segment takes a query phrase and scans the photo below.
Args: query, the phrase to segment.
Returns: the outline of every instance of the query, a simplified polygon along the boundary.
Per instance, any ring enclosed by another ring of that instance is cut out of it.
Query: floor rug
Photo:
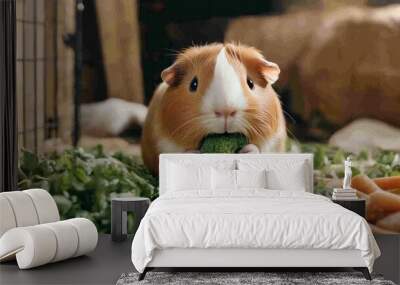
[[[366,280],[360,272],[148,272],[144,280],[138,281],[139,273],[132,273],[122,274],[116,285],[131,285],[142,284],[140,285],[153,284],[161,285],[168,284],[175,285],[192,284],[235,285],[257,284],[278,285],[316,284],[333,285],[343,285],[348,284],[356,285],[360,284],[379,285],[396,285],[392,281],[384,280],[382,276],[378,275],[372,275],[373,281]]]

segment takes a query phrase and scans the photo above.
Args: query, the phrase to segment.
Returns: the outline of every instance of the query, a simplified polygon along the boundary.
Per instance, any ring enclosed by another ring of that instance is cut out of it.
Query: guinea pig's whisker
[[[215,126],[215,118],[209,117],[202,119],[201,124],[205,128],[205,132],[212,130]]]
[[[275,125],[275,118],[270,114],[266,112],[261,114],[256,114],[249,112],[248,112],[251,120],[255,121],[255,124],[253,125],[248,122],[246,122],[246,126],[249,131],[249,133],[255,135],[253,136],[262,137],[271,132],[273,128],[272,129],[271,122]]]
[[[271,132],[273,129],[273,127],[269,124],[264,123],[266,122],[259,121],[259,125],[258,126],[254,126],[259,130],[260,130],[261,133],[265,133],[265,130],[267,130],[267,132]],[[264,132],[261,131],[261,129],[264,129]]]
[[[207,126],[210,127],[214,125],[215,121],[216,120],[209,118],[211,119],[204,119],[202,120],[202,124]]]
[[[296,143],[300,143],[299,139],[297,138],[293,132],[288,129],[288,127],[286,127],[286,130],[289,135],[291,136],[288,136],[296,142]]]
[[[261,134],[259,130],[253,126],[247,121],[243,121],[243,125],[244,124],[247,131],[249,137],[252,133],[253,134],[260,136]]]
[[[264,112],[260,114],[256,113],[257,114],[251,113],[249,113],[250,117],[257,120],[260,123],[271,128],[271,125],[276,125],[278,121],[278,118],[277,118],[266,111],[264,111]],[[266,118],[268,121],[268,122],[265,120]]]
[[[267,127],[268,129],[272,129],[276,124],[276,120],[275,119],[270,117],[270,119],[269,117],[267,122],[265,119],[265,117],[261,117],[263,118],[254,118],[259,124],[260,125]]]
[[[167,51],[167,55],[171,56],[175,56],[175,57],[179,55],[181,52],[181,51],[173,49],[168,48],[164,49]]]
[[[254,131],[260,136],[264,135],[263,134],[260,128],[256,126],[251,126]]]
[[[251,136],[256,137],[262,136],[262,134],[256,129],[252,126],[250,124],[249,129],[249,131]]]
[[[182,139],[190,138],[191,139],[196,138],[200,139],[202,136],[201,134],[205,132],[205,128],[201,126],[200,127],[192,128],[188,129],[186,133],[180,134],[180,135]]]
[[[197,116],[195,117],[194,117],[188,120],[182,124],[180,125],[171,132],[171,136],[175,136],[177,132],[178,132],[184,128],[188,125],[192,123],[201,118],[201,116]]]
[[[297,123],[294,117],[286,111],[284,110],[283,109],[283,113],[290,119],[293,124],[296,124]]]
[[[244,119],[243,118],[239,118],[238,121],[238,123],[240,131],[241,132],[247,137],[249,136],[248,126],[248,122]]]
[[[267,113],[259,114],[255,114],[249,113],[249,117],[258,121],[263,124],[268,125],[269,125],[270,122],[274,123],[276,122],[276,118],[271,115],[272,114]]]
[[[200,127],[194,128],[188,128],[184,134],[179,134],[179,135],[184,137],[185,138],[188,136],[199,136],[199,135],[207,130],[203,125],[207,124],[208,122],[212,123],[213,121],[213,116],[205,114],[203,114],[191,118],[176,128],[175,128],[173,132],[171,132],[171,136],[175,136],[179,132],[186,128],[189,125],[197,121],[199,123]]]

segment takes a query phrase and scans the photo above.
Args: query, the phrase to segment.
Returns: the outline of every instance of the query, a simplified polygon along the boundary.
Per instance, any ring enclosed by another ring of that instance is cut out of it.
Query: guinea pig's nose
[[[236,113],[237,111],[233,108],[227,108],[219,110],[215,110],[215,112],[214,112],[217,117],[223,117],[221,116],[227,117],[231,116],[233,117]]]

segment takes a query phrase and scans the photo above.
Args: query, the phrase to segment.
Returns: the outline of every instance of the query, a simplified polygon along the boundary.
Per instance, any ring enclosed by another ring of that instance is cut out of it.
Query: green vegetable
[[[19,163],[18,184],[20,189],[39,187],[48,190],[57,203],[62,219],[77,217],[85,217],[93,221],[101,233],[108,233],[110,229],[110,198],[120,196],[140,196],[155,199],[158,195],[158,178],[151,174],[138,157],[127,155],[121,152],[110,155],[104,153],[100,145],[92,149],[84,150],[80,148],[70,149],[58,154],[52,154],[42,157],[27,151],[22,152]],[[288,151],[314,153],[314,193],[330,196],[333,187],[340,187],[343,175],[343,162],[346,157],[351,155],[353,162],[352,170],[353,175],[365,174],[372,178],[388,176],[400,175],[400,154],[393,151],[363,151],[356,155],[325,144],[309,143],[299,143],[290,139],[287,144]],[[203,141],[199,151],[209,153],[235,153],[249,142],[244,135],[236,134],[214,134],[207,136]],[[134,217],[128,215],[128,227],[131,231],[134,222]]]
[[[137,157],[127,155],[119,152],[112,155],[106,155],[100,145],[93,149],[85,150],[79,148],[67,150],[59,154],[54,154],[44,157],[40,157],[28,151],[23,151],[20,158],[19,171],[19,189],[38,187],[48,190],[55,200],[60,212],[61,218],[66,219],[76,217],[86,217],[95,223],[99,232],[110,232],[110,198],[118,196],[140,196],[155,199],[158,195],[158,179],[152,175]],[[129,217],[128,226],[133,227],[133,217]]]
[[[332,187],[341,187],[342,181],[344,174],[344,161],[347,156],[351,156],[353,161],[352,170],[353,176],[360,174],[365,174],[371,178],[400,175],[400,171],[399,154],[394,151],[382,150],[378,150],[372,151],[364,150],[357,154],[346,152],[336,147],[325,144],[313,143],[299,143],[289,139],[287,151],[298,150],[302,152],[310,153],[314,153],[314,193],[321,194],[327,196],[331,196]]]
[[[224,134],[211,134],[205,137],[202,142],[200,149],[200,153],[236,153],[242,149],[248,142],[247,138],[243,134],[237,133],[228,133]]]

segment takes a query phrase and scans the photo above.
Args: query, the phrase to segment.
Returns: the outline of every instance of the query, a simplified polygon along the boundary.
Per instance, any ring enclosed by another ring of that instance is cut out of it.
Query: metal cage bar
[[[16,5],[15,0],[0,1],[0,117],[0,156],[0,192],[5,191],[12,191],[17,189],[17,159],[18,155],[17,140],[16,105],[16,98],[15,94],[16,90],[16,53],[15,49],[16,45]]]
[[[61,35],[58,30],[60,23],[58,17],[59,2],[51,0],[13,0],[19,5],[20,11],[15,20],[16,24],[20,25],[21,29],[17,30],[17,37],[21,39],[19,43],[20,55],[16,60],[21,72],[17,75],[21,88],[17,104],[20,104],[21,119],[18,128],[18,134],[21,139],[20,147],[30,150],[36,153],[41,151],[40,145],[47,139],[59,138],[59,126],[60,116],[58,104],[59,81],[60,39]],[[52,80],[52,85],[49,90],[46,84],[46,80]]]

